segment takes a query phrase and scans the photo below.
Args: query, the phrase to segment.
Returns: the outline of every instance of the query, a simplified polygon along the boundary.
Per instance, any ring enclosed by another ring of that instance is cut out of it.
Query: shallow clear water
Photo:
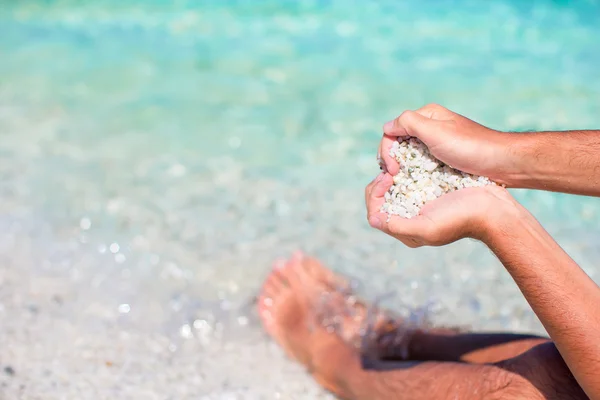
[[[500,265],[478,243],[462,242],[443,249],[405,249],[366,226],[361,189],[379,171],[374,158],[382,123],[405,110],[435,101],[495,128],[509,130],[597,128],[600,124],[600,45],[600,2],[589,0],[572,5],[563,1],[373,1],[351,6],[345,1],[174,1],[6,1],[0,8],[0,270],[0,317],[8,321],[0,331],[0,340],[9,346],[0,355],[0,362],[15,366],[16,375],[2,378],[8,393],[96,393],[96,397],[143,397],[149,393],[214,398],[273,398],[275,391],[284,397],[314,398],[317,389],[269,345],[259,330],[251,304],[272,259],[300,247],[321,257],[337,269],[358,278],[368,296],[393,290],[396,303],[415,305],[433,297],[444,306],[439,318],[487,329],[543,330]],[[598,279],[600,200],[521,190],[515,194],[593,277]]]

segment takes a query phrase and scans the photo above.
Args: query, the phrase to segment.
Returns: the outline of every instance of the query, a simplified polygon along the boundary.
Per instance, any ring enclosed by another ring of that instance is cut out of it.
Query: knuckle
[[[387,224],[379,217],[375,216],[376,213],[371,212],[369,217],[368,218],[368,222],[370,226],[371,227],[381,231],[389,234],[389,232],[387,229]]]
[[[438,111],[444,109],[442,106],[436,103],[428,103],[424,108],[428,110],[434,111]]]
[[[457,125],[455,121],[445,121],[442,126],[442,130],[443,129],[453,134],[458,134],[460,133],[458,129]]]
[[[430,118],[443,118],[443,117],[448,115],[449,111],[444,107],[436,103],[429,103],[420,109],[420,112],[426,116]]]
[[[402,112],[400,115],[393,120],[393,128],[396,129],[401,127],[403,123],[404,122],[405,122],[407,118],[410,118],[410,115],[411,111],[409,110]]]
[[[406,110],[402,112],[399,117],[396,118],[395,123],[397,120],[398,125],[399,125],[406,120],[411,118],[414,112],[415,111],[408,110]]]
[[[422,246],[416,239],[412,238],[404,238],[400,240],[408,247],[411,248],[417,248]]]
[[[365,198],[368,203],[372,195],[373,190],[374,184],[372,181],[365,189]]]
[[[387,230],[389,234],[395,237],[404,242],[405,241],[407,241],[411,238],[405,232],[398,227],[397,224],[388,224],[387,226]]]
[[[412,248],[416,248],[416,247],[413,241],[407,240],[406,239],[402,241],[407,247]]]
[[[379,227],[374,223],[374,219],[372,218],[371,217],[372,213],[368,213],[367,215],[367,219],[368,223],[371,228],[375,228],[378,229]]]
[[[392,221],[386,222],[386,229],[389,233],[390,234],[401,240],[400,238],[404,236],[401,232],[400,233],[397,226],[394,222],[394,220],[390,220]]]
[[[367,213],[366,217],[369,222],[370,225],[374,220],[374,217],[377,212],[376,211],[371,203],[372,202],[367,202]]]

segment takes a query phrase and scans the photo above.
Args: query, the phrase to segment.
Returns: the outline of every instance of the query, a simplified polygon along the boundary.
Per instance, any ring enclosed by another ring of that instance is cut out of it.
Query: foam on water
[[[344,1],[252,2],[233,1],[175,2],[153,1],[13,1],[0,7],[0,313],[0,363],[14,373],[0,373],[0,388],[8,397],[139,398],[317,398],[325,395],[262,334],[253,311],[253,300],[272,260],[300,247],[363,283],[359,292],[373,298],[382,293],[396,292],[384,305],[417,307],[433,300],[442,307],[435,320],[484,328],[543,331],[507,273],[480,244],[466,241],[440,249],[407,249],[367,227],[361,189],[378,172],[375,156],[382,123],[406,109],[435,101],[500,130],[598,128],[600,82],[597,78],[600,4],[591,0],[570,7],[566,2],[474,1],[373,1],[351,7]],[[594,279],[598,279],[600,203],[594,199],[535,192],[517,192],[517,196]]]

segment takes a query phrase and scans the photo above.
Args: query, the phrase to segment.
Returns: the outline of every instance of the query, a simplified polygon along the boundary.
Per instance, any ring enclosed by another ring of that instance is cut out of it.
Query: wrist
[[[527,210],[511,196],[507,189],[497,186],[486,186],[488,199],[484,212],[480,215],[476,225],[479,227],[473,237],[485,243],[489,247],[498,235],[508,232],[521,222],[529,219],[531,216]]]
[[[503,148],[502,167],[498,169],[502,171],[499,177],[495,181],[510,188],[524,188],[528,187],[527,182],[531,180],[532,174],[535,172],[530,169],[536,164],[533,159],[538,159],[539,155],[536,149],[535,145],[537,141],[533,140],[533,135],[525,133],[513,133],[503,132],[501,142]]]

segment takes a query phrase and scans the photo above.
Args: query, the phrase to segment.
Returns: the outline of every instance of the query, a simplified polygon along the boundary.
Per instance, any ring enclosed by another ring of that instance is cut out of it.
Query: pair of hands
[[[438,105],[429,105],[415,111],[407,111],[394,120],[384,124],[384,134],[379,149],[383,172],[366,187],[365,194],[369,224],[401,241],[409,247],[419,247],[424,245],[441,246],[466,237],[485,240],[489,230],[506,220],[506,215],[518,215],[520,207],[504,187],[490,186],[463,189],[446,194],[426,204],[418,216],[408,219],[388,215],[380,211],[385,194],[393,183],[393,176],[399,172],[399,166],[396,160],[389,155],[390,146],[399,137],[416,137],[426,144],[433,156],[456,169],[473,174],[486,176],[500,184],[510,184],[505,178],[515,172],[511,157],[511,135],[490,129]]]

